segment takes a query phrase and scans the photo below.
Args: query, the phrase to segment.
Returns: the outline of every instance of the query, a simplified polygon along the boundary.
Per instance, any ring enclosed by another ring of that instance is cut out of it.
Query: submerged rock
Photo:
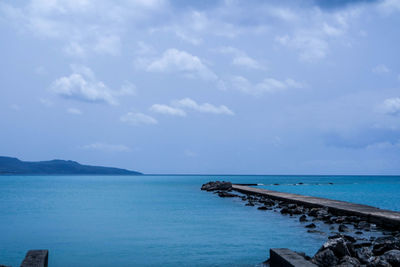
[[[316,228],[316,225],[313,223],[307,225],[304,227],[309,228]]]
[[[300,222],[304,222],[308,221],[307,218],[307,216],[303,214],[304,215],[300,216],[299,220]]]
[[[341,232],[349,232],[350,231],[349,227],[345,226],[347,225],[341,224],[340,224],[338,228],[338,231]]]
[[[218,192],[218,196],[221,197],[239,197],[238,195],[226,192],[220,191],[222,192]]]

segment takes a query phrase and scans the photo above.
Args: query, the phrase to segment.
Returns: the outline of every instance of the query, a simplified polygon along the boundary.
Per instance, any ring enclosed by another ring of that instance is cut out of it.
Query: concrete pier
[[[290,250],[286,248],[273,248],[275,249],[270,249],[270,267],[317,267],[317,265],[316,265],[311,262],[306,260],[306,259],[295,252]]]
[[[329,211],[334,214],[341,215],[358,216],[368,221],[381,226],[400,229],[400,212],[397,212],[389,210],[380,209],[375,207],[347,202],[316,197],[300,195],[296,194],[279,192],[275,191],[240,185],[236,185],[232,185],[233,190],[246,194],[250,194],[263,195],[272,199],[286,201],[284,202],[299,204],[308,207],[328,208]]]
[[[29,250],[26,254],[26,255],[23,261],[20,266],[21,267],[47,267],[48,265],[48,250]]]

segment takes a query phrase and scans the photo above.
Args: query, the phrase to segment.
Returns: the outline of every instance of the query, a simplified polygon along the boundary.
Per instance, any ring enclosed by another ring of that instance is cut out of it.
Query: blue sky
[[[132,0],[105,1],[101,0],[42,0],[14,1],[2,0],[0,4],[0,151],[2,155],[15,156],[24,160],[71,159],[84,163],[122,167],[149,173],[324,174],[400,174],[400,0],[366,1],[259,1],[200,1]]]

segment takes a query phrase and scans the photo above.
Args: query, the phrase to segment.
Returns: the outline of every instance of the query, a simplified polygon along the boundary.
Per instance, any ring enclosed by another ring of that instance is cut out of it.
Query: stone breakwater
[[[311,257],[299,252],[301,256],[319,266],[364,266],[373,267],[384,266],[389,267],[391,266],[400,267],[400,231],[399,227],[389,227],[372,223],[359,216],[343,215],[334,214],[331,210],[325,207],[308,207],[304,205],[291,203],[282,199],[273,199],[261,194],[254,194],[239,192],[231,193],[235,190],[230,182],[221,182],[217,181],[204,184],[201,189],[214,193],[221,197],[238,198],[245,202],[245,206],[256,207],[261,211],[266,211],[279,212],[283,215],[298,218],[299,223],[303,223],[309,234],[318,234],[327,235],[327,241],[321,247],[314,256]],[[325,231],[319,227],[321,225],[328,225],[329,230]]]

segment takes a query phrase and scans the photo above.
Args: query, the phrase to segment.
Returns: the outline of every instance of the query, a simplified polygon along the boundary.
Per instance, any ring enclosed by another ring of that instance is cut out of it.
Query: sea
[[[254,207],[249,207],[239,198],[220,198],[215,194],[199,190],[202,184],[214,180],[223,180],[235,183],[255,183],[262,188],[348,201],[370,205],[385,209],[400,211],[400,176],[309,176],[299,175],[287,176],[265,175],[144,175],[140,176],[0,176],[0,263],[9,266],[19,266],[27,251],[31,249],[49,249],[49,267],[68,266],[257,266],[268,258],[270,248],[287,248],[313,255],[326,240],[328,236],[321,234],[309,233],[297,217],[286,216],[274,211],[261,211]]]

